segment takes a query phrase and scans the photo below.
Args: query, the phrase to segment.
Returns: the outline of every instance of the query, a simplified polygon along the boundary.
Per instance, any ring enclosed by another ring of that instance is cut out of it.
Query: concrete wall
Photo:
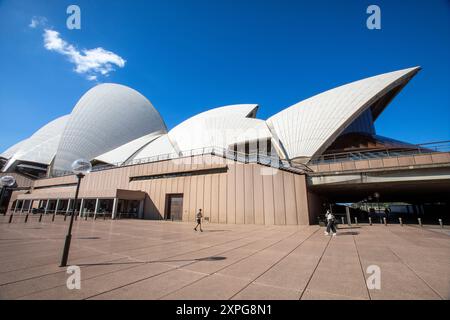
[[[166,195],[174,193],[183,194],[183,221],[194,221],[197,210],[202,207],[205,216],[213,223],[282,225],[306,225],[310,223],[307,189],[305,176],[255,164],[245,164],[210,155],[205,155],[123,167],[90,173],[81,181],[80,198],[103,198],[114,197],[117,189],[143,191],[145,194],[144,217],[148,219],[163,219],[166,208]],[[72,176],[36,180],[34,192],[18,197],[25,199],[45,199],[70,198],[74,196],[76,178]],[[191,172],[206,169],[226,169],[226,172],[130,181],[131,177],[148,176],[159,174]]]
[[[367,160],[354,160],[331,163],[315,164],[308,165],[309,168],[315,172],[322,173],[341,171],[362,171],[390,169],[399,169],[410,166],[441,165],[450,163],[450,152],[434,152],[436,153],[409,155],[402,155],[398,156]]]

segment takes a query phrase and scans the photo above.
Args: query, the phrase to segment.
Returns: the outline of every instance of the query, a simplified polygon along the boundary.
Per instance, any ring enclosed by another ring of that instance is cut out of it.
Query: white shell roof
[[[126,86],[108,83],[99,85],[89,90],[78,102],[72,112],[66,127],[62,135],[53,166],[53,170],[69,170],[73,161],[79,158],[91,160],[96,157],[134,140],[149,134],[159,132],[166,132],[166,127],[158,112],[148,100],[138,92]]]
[[[259,140],[268,139],[272,138],[272,135],[266,123],[266,121],[258,119],[248,119],[248,120],[252,120],[253,124],[250,128],[247,129],[235,139],[235,143],[243,143],[249,141],[254,141]],[[249,125],[252,122],[248,121]]]
[[[166,155],[170,154],[173,155],[178,154],[169,140],[168,135],[164,134],[159,137],[151,142],[140,150],[132,157],[127,161],[127,163],[132,161],[141,159],[142,160],[153,157],[162,155]]]
[[[108,152],[101,155],[95,158],[95,160],[101,161],[109,164],[120,165],[130,158],[141,149],[146,145],[162,135],[158,133],[152,133],[134,140]]]
[[[236,141],[238,137],[244,133],[248,129],[255,126],[258,120],[251,118],[247,118],[248,115],[255,112],[258,107],[256,104],[243,104],[239,105],[233,105],[216,108],[199,114],[188,119],[169,131],[169,138],[177,151],[185,151],[207,147],[221,147],[225,148]]]
[[[311,157],[322,152],[360,115],[374,102],[395,87],[409,81],[421,68],[415,67],[384,74],[347,84],[309,98],[281,111],[267,120],[269,126],[274,132],[282,143],[288,158]]]
[[[8,170],[12,165],[18,161],[27,161],[49,165],[53,159],[57,151],[58,145],[63,131],[69,118],[69,115],[65,115],[52,121],[37,131],[29,138],[20,142],[9,149],[4,153],[13,153],[3,170],[4,171]],[[13,149],[12,152],[9,150]]]
[[[28,139],[25,139],[21,141],[12,146],[6,150],[2,153],[0,155],[1,158],[10,159],[14,154],[16,152],[20,149],[21,145],[23,145],[26,141]]]

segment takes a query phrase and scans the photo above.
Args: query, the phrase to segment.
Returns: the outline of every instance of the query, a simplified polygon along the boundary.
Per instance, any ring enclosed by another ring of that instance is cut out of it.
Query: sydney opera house
[[[419,71],[419,66],[367,78],[332,89],[297,103],[264,120],[257,117],[258,104],[242,104],[217,107],[193,116],[169,130],[157,110],[147,98],[131,88],[117,84],[99,84],[84,94],[70,113],[53,120],[26,139],[14,145],[0,154],[1,175],[13,175],[16,179],[16,188],[3,196],[3,207],[12,210],[30,212],[35,209],[64,215],[75,205],[79,213],[113,218],[122,215],[143,219],[165,219],[191,221],[200,207],[208,221],[215,223],[276,224],[304,225],[315,223],[315,218],[322,208],[322,198],[310,185],[309,176],[314,173],[318,163],[326,161],[328,156],[355,151],[364,152],[381,148],[388,150],[408,150],[412,145],[375,134],[374,123],[389,103]],[[78,204],[73,202],[77,178],[70,172],[73,161],[81,158],[91,161],[93,170],[82,180]]]

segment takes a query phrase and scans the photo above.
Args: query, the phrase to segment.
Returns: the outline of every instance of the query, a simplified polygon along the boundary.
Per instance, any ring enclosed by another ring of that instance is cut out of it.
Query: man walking
[[[200,227],[200,231],[203,232],[201,225],[201,220],[203,216],[202,215],[202,209],[199,209],[199,210],[196,216],[197,222],[197,224],[195,228],[193,229],[196,231],[197,231],[197,227]]]
[[[330,228],[333,233],[333,234],[331,235],[336,236],[335,218],[333,214],[329,211],[331,210],[327,210],[326,215],[325,214],[327,221],[327,228],[324,234],[327,235],[329,235],[330,231]]]

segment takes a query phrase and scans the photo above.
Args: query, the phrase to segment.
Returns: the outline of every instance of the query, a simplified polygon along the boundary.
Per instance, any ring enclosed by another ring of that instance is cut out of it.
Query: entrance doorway
[[[171,220],[182,220],[183,200],[183,194],[167,194],[166,197],[166,219]]]

